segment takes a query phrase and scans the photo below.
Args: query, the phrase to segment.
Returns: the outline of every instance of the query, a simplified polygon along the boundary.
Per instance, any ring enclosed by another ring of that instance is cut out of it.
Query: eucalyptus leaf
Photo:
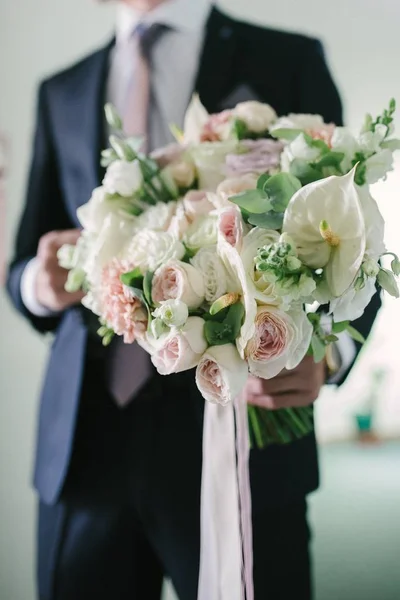
[[[242,192],[236,195],[229,198],[231,202],[237,205],[242,209],[251,214],[262,214],[271,210],[272,209],[272,205],[266,193],[259,189],[255,189]]]
[[[280,230],[283,224],[284,213],[279,213],[272,211],[267,212],[269,213],[261,214],[254,214],[249,216],[248,222],[252,225],[265,229]]]
[[[321,159],[313,164],[317,168],[330,167],[334,167],[339,169],[342,162],[344,158],[344,153],[338,152],[330,151],[324,155]]]
[[[292,196],[302,187],[300,180],[290,173],[279,173],[272,176],[264,183],[264,190],[268,196],[274,211],[278,213],[283,213],[286,209]]]
[[[257,189],[260,190],[264,191],[264,186],[271,176],[269,174],[265,173],[260,176],[257,182]]]
[[[321,170],[316,168],[305,160],[301,159],[294,159],[290,166],[290,173],[300,180],[303,186],[315,181],[322,179],[323,177]]]

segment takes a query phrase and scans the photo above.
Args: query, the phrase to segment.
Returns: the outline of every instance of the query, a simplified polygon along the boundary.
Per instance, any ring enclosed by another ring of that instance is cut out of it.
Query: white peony
[[[184,242],[189,249],[196,250],[208,246],[215,245],[217,241],[217,223],[218,219],[217,215],[211,215],[207,216],[201,217],[198,218],[190,224],[184,235]]]
[[[136,160],[132,162],[121,160],[117,160],[109,165],[103,181],[103,185],[107,193],[112,195],[117,194],[124,197],[131,197],[140,189],[143,183],[143,178],[139,163]]]
[[[241,359],[234,345],[230,344],[215,346],[208,348],[199,361],[196,372],[196,384],[202,395],[209,402],[225,406],[230,403],[241,393],[245,386],[248,378],[248,367],[245,361]]]
[[[354,170],[342,177],[333,176],[307,185],[294,194],[290,201],[284,217],[283,229],[293,240],[297,248],[300,260],[306,265],[314,269],[325,268],[326,279],[333,296],[341,296],[352,284],[361,266],[366,246],[366,236],[364,219],[357,188],[354,182]]]
[[[202,274],[205,288],[205,300],[211,304],[228,291],[227,273],[223,264],[216,251],[216,246],[208,246],[200,249],[190,262],[197,271]]]
[[[154,271],[162,264],[173,259],[180,260],[185,255],[185,249],[182,243],[174,237],[171,233],[154,231],[147,229],[137,232],[124,250],[123,258],[140,268],[143,275],[147,270]]]
[[[268,130],[272,124],[276,121],[277,115],[273,108],[269,105],[255,101],[246,101],[238,104],[233,110],[233,117],[239,119],[244,122],[250,131],[256,133],[262,133]]]

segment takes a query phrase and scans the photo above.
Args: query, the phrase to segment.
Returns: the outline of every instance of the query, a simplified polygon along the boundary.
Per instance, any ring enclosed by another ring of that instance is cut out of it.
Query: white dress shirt
[[[174,140],[169,129],[169,124],[183,125],[184,115],[194,87],[203,45],[205,24],[211,9],[211,0],[167,0],[148,13],[142,13],[121,2],[117,4],[116,23],[116,43],[110,54],[110,65],[107,86],[107,100],[114,104],[120,114],[125,114],[125,100],[133,75],[128,40],[140,22],[149,25],[156,24],[166,25],[168,29],[156,44],[152,53],[151,78],[153,97],[150,118],[150,149],[161,147]],[[38,303],[35,292],[35,281],[39,266],[36,258],[32,259],[26,267],[21,279],[21,294],[24,304],[31,313],[40,317],[51,316],[53,313]],[[340,381],[341,374],[345,372],[355,357],[355,346],[348,333],[342,333],[336,347],[340,356],[341,367],[331,382]]]

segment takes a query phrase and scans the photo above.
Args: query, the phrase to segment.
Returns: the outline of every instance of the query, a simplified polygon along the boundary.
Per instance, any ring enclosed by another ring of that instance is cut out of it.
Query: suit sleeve
[[[32,314],[24,305],[21,295],[21,280],[25,267],[36,254],[39,241],[42,235],[50,231],[71,228],[72,224],[65,208],[62,193],[60,187],[56,156],[51,136],[48,107],[46,82],[39,87],[36,124],[31,165],[28,181],[26,201],[18,229],[15,246],[14,257],[9,267],[7,282],[7,289],[14,305],[21,314],[28,318],[34,327],[41,332],[52,331],[58,326],[60,316],[38,317]]]
[[[306,39],[305,47],[298,70],[298,91],[298,112],[303,113],[319,114],[323,117],[325,122],[332,122],[339,126],[343,125],[343,116],[341,99],[326,62],[322,44],[317,40]],[[380,293],[376,292],[361,318],[354,322],[353,325],[367,340],[381,305]],[[355,361],[349,367],[335,383],[339,385],[345,381]],[[355,343],[356,349],[356,359],[362,347],[359,343]]]

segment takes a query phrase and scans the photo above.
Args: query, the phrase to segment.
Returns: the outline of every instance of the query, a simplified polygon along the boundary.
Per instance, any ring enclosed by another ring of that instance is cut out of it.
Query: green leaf
[[[332,325],[332,332],[335,333],[340,333],[346,330],[348,327],[350,323],[349,321],[344,321],[340,322],[334,323]]]
[[[366,340],[365,340],[364,336],[353,327],[350,325],[348,325],[346,329],[349,334],[355,341],[361,343],[359,344],[364,344]]]
[[[136,154],[128,144],[122,139],[112,134],[109,139],[111,146],[117,155],[121,160],[132,161],[136,158]]]
[[[207,320],[204,327],[204,334],[207,341],[211,346],[216,345],[221,345],[229,343],[234,343],[239,334],[244,314],[244,306],[240,303],[230,306],[226,316],[222,322],[211,320]]]
[[[301,182],[293,175],[289,173],[279,173],[272,176],[264,183],[264,190],[268,196],[274,211],[278,213],[283,213],[286,209],[292,196],[302,187]]]
[[[154,275],[154,273],[150,271],[147,271],[144,277],[143,282],[143,291],[146,301],[149,306],[153,306],[152,295],[152,282]]]
[[[256,189],[242,192],[236,195],[229,198],[230,201],[237,205],[242,209],[251,214],[261,214],[270,211],[272,207],[271,203],[266,194],[262,190]]]
[[[248,218],[248,222],[253,225],[261,228],[268,229],[279,230],[282,226],[284,217],[284,213],[279,213],[272,211],[264,214],[253,214]]]
[[[202,317],[205,321],[211,321],[218,322],[222,323],[226,317],[228,313],[230,307],[226,307],[212,316],[210,312],[208,312],[203,314],[197,315]],[[190,313],[192,316],[192,311]]]
[[[265,173],[260,176],[257,182],[257,189],[263,191],[264,191],[264,186],[271,176],[270,175]]]
[[[189,262],[191,258],[192,258],[196,255],[196,251],[186,246],[187,245],[183,243],[183,245],[185,249],[185,254],[182,260],[184,262]]]
[[[322,341],[318,336],[314,334],[312,337],[311,344],[312,349],[315,363],[316,362],[320,362],[325,358],[326,348],[325,344]]]
[[[306,140],[309,146],[318,149],[321,153],[326,154],[330,152],[329,146],[322,140],[316,140],[311,138],[310,140]]]
[[[303,134],[306,139],[312,139],[311,137],[304,133],[304,131],[300,129],[284,128],[280,128],[272,131],[270,133],[271,136],[277,139],[282,139],[290,142],[297,138],[299,135]]]
[[[290,166],[290,173],[300,180],[303,186],[315,181],[322,179],[323,177],[321,170],[316,168],[305,160],[301,159],[294,159]]]
[[[344,158],[344,153],[338,152],[330,151],[324,155],[321,159],[313,165],[317,168],[330,167],[334,167],[339,169],[342,162]]]
[[[104,109],[107,122],[112,129],[119,130],[123,130],[123,125],[122,120],[113,104],[107,102]]]
[[[120,277],[121,282],[125,285],[131,288],[140,288],[143,284],[143,276],[139,268],[137,268],[132,271],[127,273],[122,274]]]
[[[325,337],[325,341],[329,343],[333,343],[338,341],[339,339],[336,335],[330,334]]]

